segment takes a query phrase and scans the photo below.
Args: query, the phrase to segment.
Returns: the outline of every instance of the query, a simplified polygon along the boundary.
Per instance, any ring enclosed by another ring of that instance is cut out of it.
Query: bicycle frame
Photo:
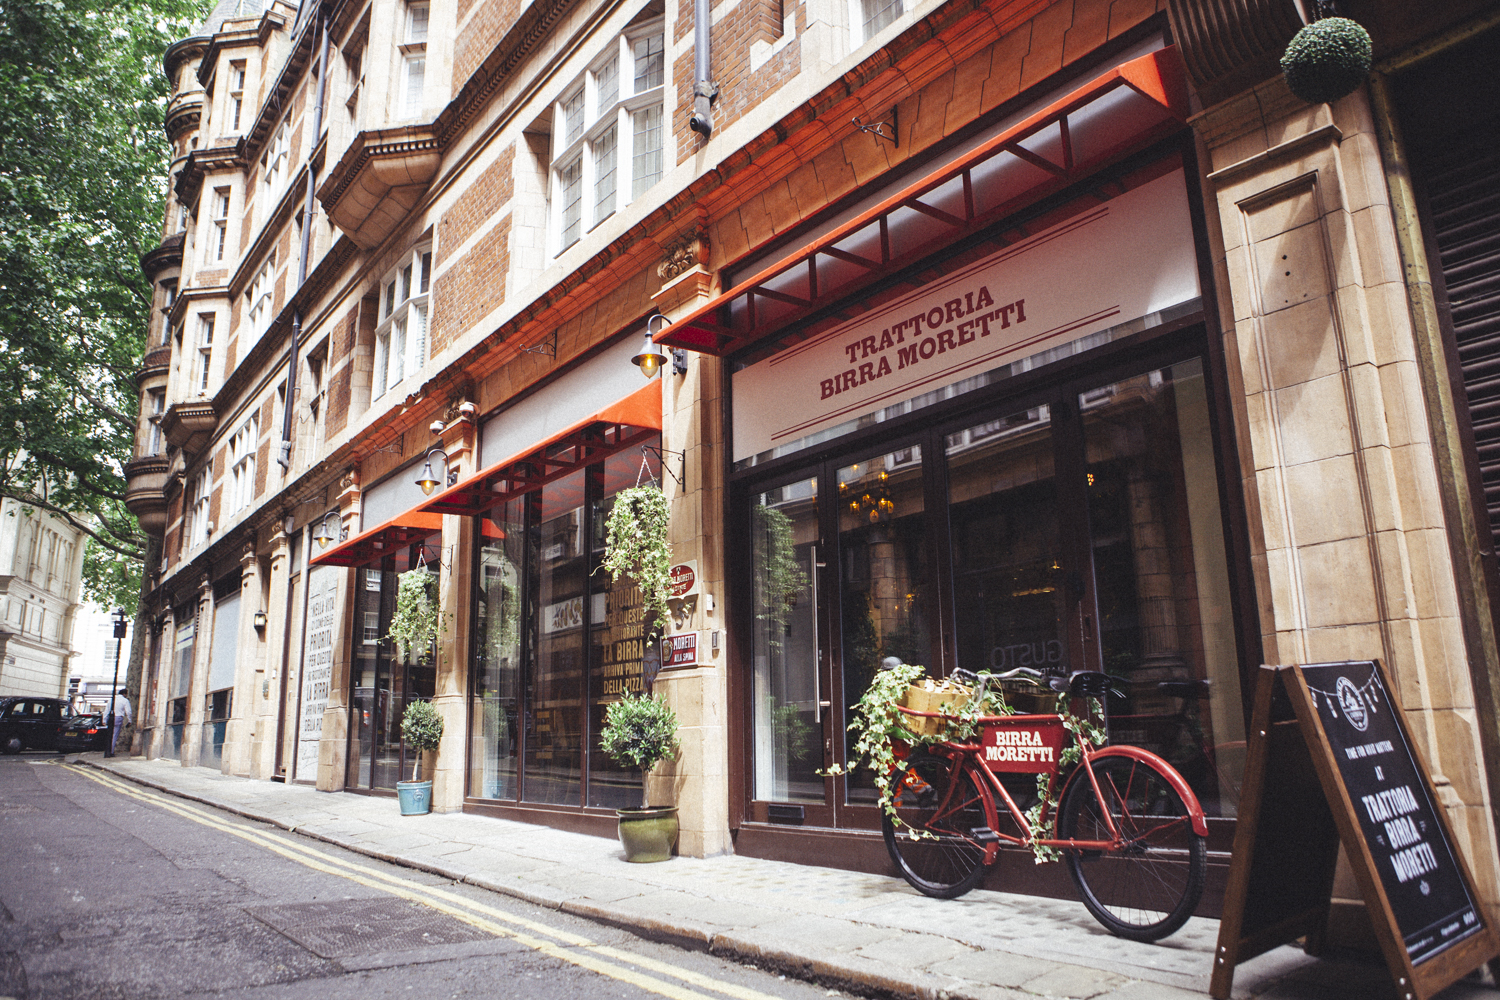
[[[1115,851],[1126,845],[1109,809],[1104,808],[1105,798],[1092,764],[1107,757],[1125,757],[1154,765],[1185,803],[1194,834],[1207,837],[1207,821],[1195,794],[1177,772],[1158,755],[1138,747],[1124,745],[1095,747],[1079,734],[1071,734],[1082,758],[1066,775],[1061,788],[1056,787],[1061,770],[1055,754],[1033,754],[1030,761],[1008,761],[997,766],[986,761],[984,737],[977,743],[941,742],[934,747],[956,757],[956,765],[963,770],[979,773],[976,785],[987,792],[987,801],[982,803],[987,824],[996,839],[985,844],[984,865],[993,864],[1003,843],[1023,847],[1039,846],[1077,851]],[[1085,775],[1112,839],[1095,841],[1035,837],[1035,830],[996,773],[1048,774],[1047,792],[1036,821],[1046,830],[1053,802],[1061,802],[1080,772]],[[982,733],[1030,727],[1053,729],[1063,724],[1061,715],[1036,715],[986,716],[979,719]],[[998,831],[997,803],[1003,803],[1019,832],[1018,836]],[[963,782],[951,782],[938,812],[951,808],[951,798]],[[943,718],[940,713],[919,712],[901,707],[902,714]]]

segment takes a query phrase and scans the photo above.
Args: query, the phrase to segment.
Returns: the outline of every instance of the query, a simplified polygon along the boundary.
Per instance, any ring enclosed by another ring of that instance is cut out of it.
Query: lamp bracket
[[[665,449],[658,446],[642,445],[640,448],[644,458],[653,452],[661,463],[663,471],[674,479],[678,484],[680,489],[685,489],[685,465],[686,459],[685,452]],[[666,456],[675,456],[680,460],[680,474],[672,472]]]
[[[888,141],[895,147],[899,147],[898,108],[894,105],[890,111],[889,122],[879,121],[868,124],[862,123],[859,116],[853,116],[852,122],[858,130],[874,135],[878,138]]]
[[[521,346],[521,352],[537,354],[557,358],[557,334],[554,330],[548,337],[530,346]]]

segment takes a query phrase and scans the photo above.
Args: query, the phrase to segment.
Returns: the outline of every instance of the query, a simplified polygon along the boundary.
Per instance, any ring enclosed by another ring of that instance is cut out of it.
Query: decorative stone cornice
[[[180,232],[169,236],[156,247],[141,256],[141,268],[148,280],[154,281],[161,272],[171,267],[181,267],[186,233]]]
[[[163,121],[163,128],[170,142],[176,143],[182,135],[199,127],[204,103],[204,93],[200,90],[173,97],[169,103]]]
[[[202,448],[217,425],[217,414],[213,403],[207,400],[199,400],[191,402],[172,404],[161,417],[161,429],[168,442],[188,454],[196,454]]]
[[[363,249],[373,249],[395,230],[419,201],[436,174],[441,158],[441,146],[430,124],[360,132],[316,192],[331,220]]]
[[[1169,19],[1186,67],[1205,106],[1214,105],[1279,73],[1279,59],[1290,39],[1304,24],[1296,0],[1168,0]]]
[[[180,204],[191,205],[196,202],[206,175],[211,173],[244,169],[248,165],[244,153],[245,145],[243,140],[236,140],[231,144],[195,150],[188,156],[176,179],[174,189]]]
[[[125,505],[137,518],[142,529],[151,535],[159,537],[165,532],[167,508],[165,490],[168,478],[169,462],[165,455],[154,455],[140,458],[126,464],[124,468],[124,475],[126,482]]]

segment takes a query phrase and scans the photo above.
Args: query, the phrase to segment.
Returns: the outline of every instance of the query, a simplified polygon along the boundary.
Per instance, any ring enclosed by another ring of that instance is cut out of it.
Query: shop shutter
[[[1491,530],[1500,546],[1500,120],[1491,109],[1486,116],[1470,119],[1471,127],[1458,135],[1449,135],[1446,148],[1425,150],[1425,186],[1472,423],[1483,493]]]

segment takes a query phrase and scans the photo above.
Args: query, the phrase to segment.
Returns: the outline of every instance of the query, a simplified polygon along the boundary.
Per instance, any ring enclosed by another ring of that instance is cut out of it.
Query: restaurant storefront
[[[1134,50],[1115,68],[1022,118],[996,124],[919,180],[894,182],[819,231],[799,234],[797,253],[738,266],[727,292],[659,338],[704,350],[709,336],[729,359],[730,700],[732,720],[730,805],[739,853],[887,871],[871,773],[851,765],[850,706],[884,663],[921,663],[937,677],[955,670],[1105,671],[1118,680],[1110,705],[1112,739],[1149,747],[1181,769],[1213,819],[1212,849],[1228,852],[1244,761],[1246,670],[1259,662],[1252,594],[1247,592],[1242,518],[1222,359],[1216,355],[1212,298],[1194,156],[1172,101],[1173,52]],[[996,877],[1010,888],[1049,889],[1027,857],[1025,864],[1001,863]]]

